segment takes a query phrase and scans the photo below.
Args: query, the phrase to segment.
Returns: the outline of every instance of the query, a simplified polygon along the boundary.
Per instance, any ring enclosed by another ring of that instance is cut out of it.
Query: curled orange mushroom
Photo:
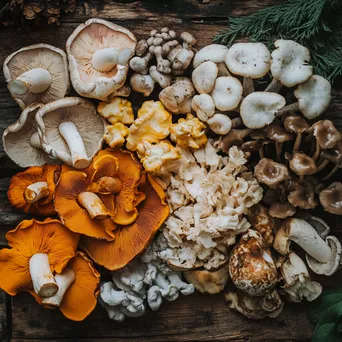
[[[54,296],[47,298],[41,298],[31,291],[30,292],[35,298],[38,303],[43,306],[49,308],[59,308],[64,315],[66,317],[71,320],[78,321],[84,320],[93,310],[97,303],[97,297],[99,290],[100,278],[100,274],[94,267],[90,259],[82,252],[77,252],[76,256],[72,259],[62,273],[54,275],[59,288],[59,289]]]
[[[103,241],[83,236],[81,242],[81,246],[86,252],[96,263],[105,267],[110,270],[116,270],[122,268],[145,249],[157,231],[169,214],[169,208],[165,200],[165,193],[159,184],[148,174],[147,178],[144,174],[139,185],[139,190],[146,194],[146,199],[139,204],[138,209],[139,214],[134,223],[126,226],[121,226],[115,231],[116,237],[114,241]]]
[[[14,230],[7,232],[6,237],[9,245],[12,249],[4,249],[0,250],[0,287],[10,295],[15,295],[19,292],[28,290],[33,288],[34,292],[39,296],[44,298],[53,296],[58,290],[58,285],[54,277],[53,272],[61,273],[67,264],[75,255],[79,239],[79,235],[73,233],[61,224],[60,220],[47,219],[42,222],[33,219],[22,221]]]
[[[53,200],[53,196],[60,173],[61,167],[58,165],[44,165],[41,167],[35,166],[17,174],[11,178],[10,185],[8,191],[8,197],[11,205],[28,213],[39,216],[55,216],[56,212],[54,208]]]

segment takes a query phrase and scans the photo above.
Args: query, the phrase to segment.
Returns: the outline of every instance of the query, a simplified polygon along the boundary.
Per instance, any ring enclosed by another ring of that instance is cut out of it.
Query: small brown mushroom
[[[288,194],[287,199],[294,207],[298,207],[302,209],[310,209],[315,208],[318,204],[318,203],[315,198],[315,194],[314,187],[313,187],[307,182],[301,182],[296,184],[295,189]]]
[[[340,140],[336,145],[334,149],[333,149],[322,151],[321,156],[321,157],[326,159],[320,164],[319,168],[322,169],[325,167],[325,162],[329,161],[335,164],[334,168],[329,172],[329,174],[322,178],[322,181],[325,181],[329,179],[336,173],[338,169],[342,168],[342,140]],[[320,166],[322,165],[323,167]]]
[[[302,116],[296,115],[289,115],[284,121],[284,127],[286,131],[296,134],[296,138],[293,149],[293,152],[298,151],[302,138],[302,134],[305,133],[309,132],[310,126],[307,122]]]
[[[255,165],[254,174],[259,182],[267,185],[271,188],[275,188],[282,182],[288,179],[290,179],[290,175],[288,169],[285,165],[273,161],[273,160],[266,158],[262,158],[256,166]]]
[[[284,219],[288,217],[293,216],[296,212],[296,210],[294,206],[289,203],[285,202],[286,203],[280,202],[273,202],[269,209],[269,215],[275,218]]]
[[[289,164],[292,171],[299,175],[301,180],[302,180],[305,175],[311,175],[315,173],[316,173],[316,169],[317,169],[315,161],[310,157],[301,152],[295,152],[291,159]]]
[[[319,198],[324,210],[330,213],[338,215],[342,215],[342,183],[340,182],[334,182],[329,186],[321,192]]]
[[[243,139],[247,137],[253,130],[247,128],[245,129],[238,130],[236,129],[232,129],[228,134],[223,137],[220,143],[220,148],[221,148],[223,152],[227,153],[231,146],[235,145],[239,146],[243,143]]]

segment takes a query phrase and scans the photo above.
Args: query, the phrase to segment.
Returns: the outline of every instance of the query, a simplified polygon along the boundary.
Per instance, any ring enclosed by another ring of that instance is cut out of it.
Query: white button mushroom
[[[193,60],[193,67],[196,68],[202,63],[207,61],[211,61],[215,63],[224,63],[225,60],[225,56],[228,51],[228,49],[226,46],[218,44],[212,44],[206,46],[197,52]]]
[[[226,111],[235,109],[239,104],[242,97],[243,88],[241,82],[236,78],[229,76],[224,77],[219,77],[216,79],[214,87],[210,95],[211,95],[215,103],[216,108],[221,111]]]
[[[218,73],[218,69],[216,64],[210,61],[208,61],[203,63],[194,70],[192,74],[192,81],[196,90],[201,94],[209,94],[213,89]]]
[[[240,114],[243,122],[246,127],[253,129],[257,129],[262,128],[272,123],[276,116],[277,112],[285,106],[286,102],[283,96],[276,93],[266,92],[254,92],[245,97],[242,102],[240,108]]]
[[[228,133],[231,130],[232,126],[232,120],[226,115],[220,113],[216,113],[215,115],[208,119],[207,123],[213,132],[219,135],[224,135]]]
[[[5,78],[8,83],[8,88],[14,99],[19,105],[23,109],[27,106],[33,103],[41,103],[45,104],[64,97],[69,90],[70,85],[66,55],[64,51],[51,45],[43,44],[38,44],[25,47],[13,53],[5,59],[3,70]]]
[[[192,108],[196,113],[197,117],[203,122],[207,122],[209,118],[213,116],[215,113],[215,104],[211,96],[207,94],[203,94],[199,95],[195,95],[192,99]]]

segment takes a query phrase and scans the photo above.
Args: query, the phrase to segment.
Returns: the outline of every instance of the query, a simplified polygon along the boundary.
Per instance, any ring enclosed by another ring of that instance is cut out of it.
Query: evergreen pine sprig
[[[228,22],[228,29],[221,32],[214,38],[214,42],[231,46],[235,40],[244,37],[252,41],[264,42],[271,50],[275,39],[279,38],[286,39],[292,39],[305,46],[310,50],[312,57],[312,64],[316,73],[321,75],[332,81],[338,76],[342,74],[342,0],[290,0],[285,3],[277,6],[271,6],[261,10],[251,15],[233,18],[230,18]]]

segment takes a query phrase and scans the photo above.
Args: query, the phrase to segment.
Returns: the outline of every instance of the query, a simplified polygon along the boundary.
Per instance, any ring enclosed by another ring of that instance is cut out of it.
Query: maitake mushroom
[[[134,53],[136,45],[136,39],[132,32],[125,28],[108,21],[94,18],[86,21],[85,23],[78,26],[67,40],[66,47],[69,61],[70,77],[74,88],[81,96],[103,100],[108,100],[124,85],[129,68],[128,64],[130,59]]]
[[[66,54],[63,50],[47,44],[38,44],[25,47],[13,53],[6,58],[3,67],[3,71],[10,93],[14,99],[22,109],[33,103],[41,103],[45,104],[64,97],[69,90],[70,84],[68,71]]]

